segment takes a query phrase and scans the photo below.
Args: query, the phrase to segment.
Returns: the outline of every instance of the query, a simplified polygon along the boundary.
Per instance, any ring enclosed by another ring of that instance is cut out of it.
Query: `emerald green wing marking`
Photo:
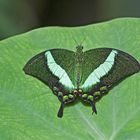
[[[82,70],[82,76],[81,87],[83,90],[88,92],[89,91],[93,89],[94,89],[95,86],[99,84],[104,85],[109,85],[110,87],[115,84],[119,82],[122,79],[139,71],[140,70],[140,66],[138,62],[131,56],[119,50],[108,48],[98,48],[100,49],[95,49],[87,51],[84,54],[84,60]]]
[[[81,88],[85,90],[89,89],[94,85],[100,82],[100,79],[104,76],[109,73],[109,72],[112,68],[115,62],[115,58],[118,52],[116,50],[112,50],[108,56],[103,63],[102,63],[95,69],[93,71],[87,78],[81,87]],[[96,60],[95,61],[96,63]]]
[[[74,56],[74,52],[68,50],[62,49],[51,49],[53,50],[48,50],[41,53],[37,55],[30,60],[28,62],[25,66],[23,70],[25,71],[25,73],[33,76],[37,78],[43,82],[47,85],[52,89],[54,85],[58,87],[60,87],[60,86],[66,90],[69,90],[74,88],[73,82],[74,80],[74,65],[75,61]],[[64,81],[65,79],[65,83]]]
[[[127,77],[131,75],[140,71],[140,65],[138,61],[132,56],[126,53],[119,50],[117,50],[118,52],[117,58],[116,59],[115,64],[113,68],[108,75],[107,75],[101,79],[104,84],[109,86],[111,88],[113,87]]]
[[[97,73],[96,72],[96,76],[92,76],[94,71],[102,64],[103,64],[111,52],[112,51],[111,49],[107,49],[105,52],[104,49],[100,48],[101,49],[95,49],[89,50],[85,52],[84,51],[83,57],[82,72],[82,77],[80,87],[85,91],[91,88],[92,88],[92,86],[96,83],[100,81],[101,80],[97,77],[100,77],[100,75],[104,74],[104,70],[100,69],[98,70],[101,72]],[[109,63],[108,65],[110,65]]]
[[[42,52],[38,54],[29,60],[26,64],[23,69],[25,73],[34,77],[38,79],[44,83],[52,89],[53,88],[53,84],[54,85],[58,82],[58,78],[57,78],[51,74],[49,70],[47,66],[46,68],[45,59],[45,52]]]
[[[66,74],[68,76],[70,80],[73,85],[73,87],[71,84],[71,88],[68,88],[72,90],[75,86],[76,87],[75,71],[75,53],[73,51],[62,49],[54,49],[50,51],[52,52],[51,53],[56,63],[57,64],[67,73],[64,73],[62,79],[60,79],[60,84],[63,80],[63,83],[65,83],[69,82],[67,81],[64,82]],[[66,88],[70,86],[66,86],[66,83],[65,85],[65,89]]]
[[[47,65],[49,69],[55,76],[59,78],[59,83],[60,83],[65,87],[70,90],[73,90],[74,88],[74,86],[67,73],[69,73],[72,65],[73,64],[69,62],[67,63],[70,63],[70,66],[68,66],[69,70],[66,71],[68,72],[66,72],[65,68],[66,70],[67,68],[65,66],[66,62],[64,63],[65,58],[64,60],[58,60],[60,61],[60,65],[59,63],[57,59],[58,59],[58,55],[56,58],[55,54],[56,54],[56,52],[54,53],[53,51],[52,53],[54,54],[52,57],[51,51],[47,51],[45,52],[45,56],[47,64]],[[64,62],[63,66],[65,69],[63,69],[61,66],[63,61],[63,64]],[[65,57],[68,57],[68,53],[67,56]],[[55,57],[55,61],[54,59]]]

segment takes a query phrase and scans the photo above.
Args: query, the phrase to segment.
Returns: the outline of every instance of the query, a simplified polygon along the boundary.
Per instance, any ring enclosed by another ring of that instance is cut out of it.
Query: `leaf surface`
[[[76,45],[75,40],[80,44],[85,39],[83,43],[84,49],[85,50],[102,47],[107,47],[119,49],[132,55],[140,62],[140,19],[134,18],[124,18],[120,19],[117,19],[107,22],[85,26],[72,28],[52,27],[38,29],[16,36],[7,39],[0,42],[0,140],[48,140],[52,139],[59,140],[122,140],[140,140],[140,74],[138,73],[126,79],[110,91],[108,95],[104,97],[95,105],[97,105],[98,115],[91,115],[91,107],[85,106],[81,103],[65,108],[64,117],[60,120],[56,115],[60,104],[56,97],[52,93],[50,89],[38,80],[30,76],[24,74],[22,69],[26,62],[32,57],[42,51],[53,48],[62,48],[74,50]]]

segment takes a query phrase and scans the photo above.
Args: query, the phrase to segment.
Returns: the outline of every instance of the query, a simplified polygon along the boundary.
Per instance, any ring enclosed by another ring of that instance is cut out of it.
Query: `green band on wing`
[[[72,82],[69,77],[65,70],[56,63],[50,51],[47,51],[45,54],[45,56],[47,60],[47,64],[50,70],[55,76],[59,78],[59,83],[60,83],[67,88],[71,90],[72,89],[74,89],[74,84],[73,86]]]
[[[85,81],[83,85],[80,87],[84,90],[86,90],[90,88],[97,83],[101,81],[99,80],[104,76],[110,71],[114,64],[115,60],[115,56],[116,56],[118,52],[116,50],[112,50],[108,57],[107,58],[104,63],[103,63],[91,73]]]

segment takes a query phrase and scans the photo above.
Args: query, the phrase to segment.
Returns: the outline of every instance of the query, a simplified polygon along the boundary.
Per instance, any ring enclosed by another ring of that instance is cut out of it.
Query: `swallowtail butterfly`
[[[64,49],[52,49],[42,52],[35,56],[27,62],[23,69],[25,73],[34,77],[40,80],[47,85],[58,98],[61,103],[57,116],[62,118],[65,105],[75,101],[78,97],[84,102],[91,105],[93,113],[97,113],[96,106],[95,108],[95,103],[101,99],[105,95],[109,92],[109,90],[125,78],[131,75],[140,71],[140,65],[138,61],[130,55],[126,53],[116,49],[108,48],[101,48],[93,49],[83,52],[83,46],[76,46],[76,52]]]

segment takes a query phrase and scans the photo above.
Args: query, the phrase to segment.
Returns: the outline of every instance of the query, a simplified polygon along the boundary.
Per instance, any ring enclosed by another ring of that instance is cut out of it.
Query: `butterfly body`
[[[82,72],[83,58],[83,47],[81,46],[77,46],[77,49],[75,53],[75,65],[76,63],[75,67],[76,73],[75,71],[76,75],[76,79],[77,83],[76,81],[77,90],[79,90],[79,88],[82,76]]]
[[[108,48],[100,48],[89,50],[85,52],[83,50],[83,46],[77,46],[75,52],[69,50],[63,49],[55,49],[47,50],[37,55],[30,60],[28,62],[25,66],[23,70],[24,70],[26,74],[31,75],[37,78],[46,84],[58,98],[61,103],[60,108],[58,112],[58,117],[62,117],[63,115],[64,106],[69,103],[74,102],[78,98],[79,98],[86,103],[90,104],[93,112],[97,113],[96,106],[95,108],[95,103],[100,100],[103,96],[107,94],[111,88],[112,88],[122,80],[127,77],[139,71],[140,69],[140,65],[138,61],[134,58],[128,54],[116,49]]]

